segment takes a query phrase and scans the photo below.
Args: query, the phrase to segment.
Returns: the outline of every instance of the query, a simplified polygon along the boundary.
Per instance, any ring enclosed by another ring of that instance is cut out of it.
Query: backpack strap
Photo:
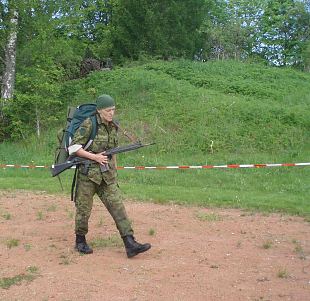
[[[76,197],[77,185],[77,170],[78,170],[76,167],[72,181],[71,188],[71,202],[72,200],[75,204],[76,201]]]
[[[93,114],[90,118],[92,123],[92,127],[90,136],[88,141],[83,148],[85,150],[89,148],[97,134],[98,130],[98,126],[96,118],[95,114],[94,116]]]
[[[92,115],[90,118],[92,123],[92,127],[90,136],[88,141],[84,147],[83,148],[85,151],[91,145],[98,131],[98,127],[97,120],[95,115]],[[72,182],[71,189],[71,201],[75,202],[76,200],[76,192],[78,188],[77,185],[77,171],[78,169],[76,167]]]

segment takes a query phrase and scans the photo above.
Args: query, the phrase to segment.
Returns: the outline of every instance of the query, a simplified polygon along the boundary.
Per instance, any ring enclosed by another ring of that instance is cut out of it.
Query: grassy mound
[[[94,72],[84,79],[63,83],[63,106],[78,104],[93,101],[97,95],[104,93],[113,95],[117,103],[117,114],[122,126],[144,141],[156,141],[156,145],[145,149],[119,156],[119,165],[183,165],[289,162],[303,162],[309,160],[310,150],[310,75],[293,70],[268,67],[264,65],[227,61],[200,63],[188,61],[156,62],[121,68],[106,72]],[[120,171],[120,177],[123,190],[131,197],[164,202],[171,200],[186,203],[205,205],[228,206],[282,211],[306,215],[310,214],[310,206],[306,196],[309,189],[309,168],[293,168],[250,170],[174,171]],[[15,143],[3,143],[0,147],[0,163],[39,164],[51,164],[56,143],[56,131],[64,124],[65,110],[60,120],[39,139],[30,137],[27,142]],[[51,178],[46,171],[22,170],[0,170],[0,188],[44,189],[53,192],[59,190],[57,180]],[[63,175],[66,192],[69,188],[70,175]]]

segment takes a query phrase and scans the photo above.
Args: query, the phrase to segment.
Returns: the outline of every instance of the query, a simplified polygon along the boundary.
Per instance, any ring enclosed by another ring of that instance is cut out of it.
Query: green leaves
[[[44,124],[56,119],[45,113],[46,108],[52,115],[60,111],[65,102],[73,100],[77,94],[74,81],[67,81],[79,78],[81,62],[86,58],[95,58],[102,67],[107,58],[112,58],[114,63],[128,64],[128,60],[146,61],[154,57],[171,61],[179,57],[200,60],[244,59],[252,57],[255,62],[258,57],[272,64],[295,66],[308,70],[310,65],[309,44],[310,13],[305,1],[289,0],[229,0],[191,0],[187,1],[115,0],[57,0],[53,1],[33,0],[17,1],[1,1],[0,10],[0,57],[4,59],[4,51],[7,39],[10,5],[14,5],[20,14],[17,44],[15,99],[7,103],[8,107],[0,112],[7,114],[5,122],[0,126],[0,139],[18,135],[11,128],[12,123],[26,134],[35,130],[34,121]],[[288,92],[296,89],[297,85],[288,81],[278,82],[274,77],[279,76],[268,69],[251,70],[251,76],[242,71],[240,66],[229,62],[228,66],[234,69],[229,73],[218,65],[210,63],[205,70],[196,71],[192,64],[181,64],[181,73],[177,67],[179,62],[175,65],[165,65],[148,66],[148,70],[161,71],[179,81],[184,81],[197,88],[218,90],[223,93],[259,98],[288,99],[290,94],[283,95],[281,88]],[[124,90],[119,91],[119,86],[111,85],[116,93],[124,97],[136,93],[141,95],[141,103],[148,103],[149,107],[163,106],[158,103],[169,89],[148,94],[144,91],[153,88],[154,82],[142,78],[133,89],[129,80],[120,83]],[[85,91],[81,91],[80,95],[93,99],[100,91],[95,82],[90,83],[85,80]],[[110,73],[103,78],[109,85],[113,80],[114,74]],[[0,73],[3,73],[4,65],[0,59]],[[36,111],[39,119],[28,113]],[[212,71],[210,76],[205,76],[204,71]],[[91,80],[100,81],[100,76]],[[19,107],[27,113],[20,112]],[[264,75],[269,81],[263,80]],[[299,80],[305,80],[298,75]]]
[[[148,0],[138,1],[119,0],[118,4],[115,8],[112,21],[113,31],[112,37],[114,48],[113,52],[116,57],[127,57],[137,59],[142,54],[167,58],[172,57],[192,57],[197,48],[199,40],[198,31],[206,12],[205,2],[201,0],[181,1],[152,1]]]
[[[265,58],[276,65],[298,65],[300,61],[300,56],[304,43],[309,40],[310,28],[310,14],[306,8],[306,4],[302,2],[291,0],[277,0],[268,2],[261,20],[260,26],[261,34],[259,40],[261,44],[260,47]]]

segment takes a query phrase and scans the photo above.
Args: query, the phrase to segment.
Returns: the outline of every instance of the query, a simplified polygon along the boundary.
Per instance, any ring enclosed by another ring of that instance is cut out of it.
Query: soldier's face
[[[100,116],[104,121],[111,122],[115,113],[115,106],[107,108],[99,110],[98,111]]]

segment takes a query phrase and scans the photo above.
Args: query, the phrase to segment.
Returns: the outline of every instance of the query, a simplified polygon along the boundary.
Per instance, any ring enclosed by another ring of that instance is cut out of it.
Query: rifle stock
[[[71,168],[72,167],[79,164],[85,161],[77,160],[71,160],[73,161],[69,161],[59,164],[52,165],[51,170],[51,172],[53,177],[58,175],[64,171]]]
[[[64,171],[71,168],[71,167],[81,165],[79,164],[84,164],[89,163],[94,161],[91,160],[85,159],[78,157],[76,157],[71,160],[69,160],[63,163],[57,164],[52,165],[51,170],[52,175],[53,177],[58,175]],[[140,142],[136,142],[138,143],[130,144],[131,145],[117,147],[104,151],[104,155],[111,156],[115,154],[131,151],[139,148],[155,144],[156,143],[143,144]],[[108,170],[107,168],[102,171],[104,171]]]

